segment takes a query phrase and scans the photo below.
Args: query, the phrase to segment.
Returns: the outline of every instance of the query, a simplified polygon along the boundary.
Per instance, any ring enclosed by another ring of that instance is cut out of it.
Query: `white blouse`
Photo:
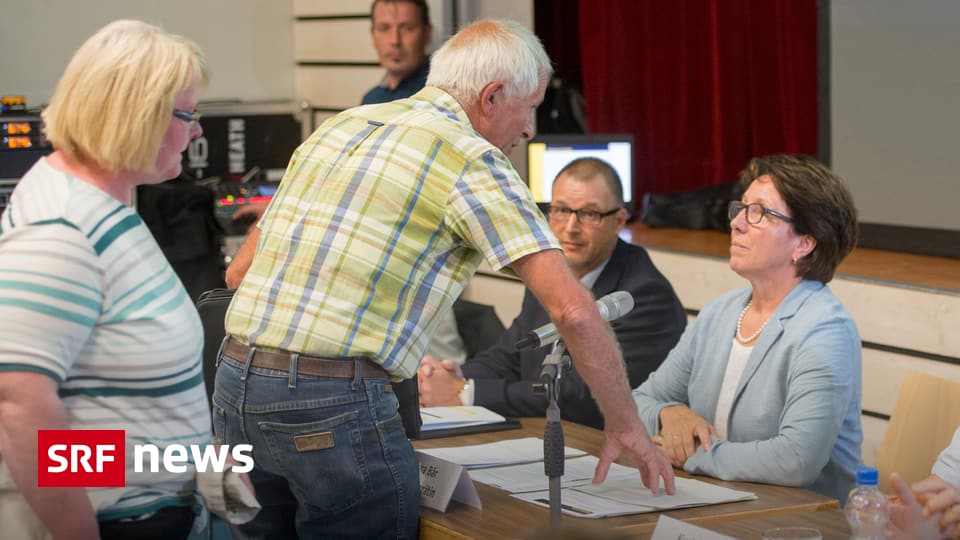
[[[714,425],[720,439],[727,439],[727,425],[736,390],[754,346],[745,346],[741,344],[734,337],[718,399],[716,410],[714,417]]]

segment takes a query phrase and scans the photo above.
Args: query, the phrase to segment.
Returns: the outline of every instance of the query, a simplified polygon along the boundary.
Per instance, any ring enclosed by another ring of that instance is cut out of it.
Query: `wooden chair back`
[[[903,379],[891,419],[877,457],[880,488],[885,492],[890,493],[889,474],[896,471],[910,484],[929,476],[932,467],[940,453],[949,443],[960,422],[960,382],[942,378],[919,372],[910,372]]]

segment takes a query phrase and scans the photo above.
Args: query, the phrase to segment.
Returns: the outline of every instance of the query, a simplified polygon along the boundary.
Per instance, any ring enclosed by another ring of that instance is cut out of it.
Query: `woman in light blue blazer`
[[[741,201],[731,201],[728,213],[731,223],[730,267],[750,282],[750,287],[729,292],[710,302],[688,328],[662,365],[633,393],[643,422],[675,465],[688,472],[724,479],[805,487],[844,501],[855,483],[855,470],[861,458],[861,342],[853,319],[827,286],[838,264],[856,245],[857,221],[851,195],[840,179],[816,160],[803,156],[779,155],[753,159],[739,177],[746,190]]]

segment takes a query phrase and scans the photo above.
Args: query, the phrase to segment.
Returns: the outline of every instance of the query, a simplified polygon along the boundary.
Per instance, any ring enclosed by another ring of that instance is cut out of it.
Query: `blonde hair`
[[[534,95],[542,81],[548,81],[553,73],[553,68],[540,40],[530,31],[515,21],[505,20],[482,20],[469,25],[447,40],[432,56],[426,85],[439,87],[462,101],[472,103],[478,100],[484,87],[495,81],[504,81],[504,97],[511,98],[517,97],[524,98]]]
[[[107,24],[87,40],[74,54],[59,81],[49,106],[42,113],[47,137],[56,149],[81,162],[92,162],[111,173],[123,171],[152,173],[162,140],[171,121],[175,95],[195,84],[206,85],[210,74],[205,56],[194,42],[144,22],[132,20],[119,20]]]

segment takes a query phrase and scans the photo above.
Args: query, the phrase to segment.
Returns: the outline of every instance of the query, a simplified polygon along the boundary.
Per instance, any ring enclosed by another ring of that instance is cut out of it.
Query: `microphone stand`
[[[563,371],[570,367],[571,361],[562,340],[558,340],[550,354],[544,359],[540,377],[541,383],[533,385],[536,393],[546,393],[548,400],[544,438],[544,470],[549,482],[550,526],[554,528],[560,526],[561,512],[561,480],[564,473],[564,440],[559,403],[559,387]]]

